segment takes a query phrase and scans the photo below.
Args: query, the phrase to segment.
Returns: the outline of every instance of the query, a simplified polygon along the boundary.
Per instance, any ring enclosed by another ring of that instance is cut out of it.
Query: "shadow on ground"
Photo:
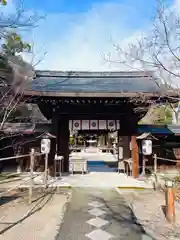
[[[133,208],[129,205],[124,197],[117,194],[114,190],[110,189],[84,188],[74,188],[72,194],[72,199],[68,204],[66,213],[65,213],[63,221],[59,228],[58,232],[55,239],[58,240],[72,240],[76,239],[83,240],[87,239],[87,235],[91,235],[93,239],[101,239],[101,234],[103,239],[109,239],[106,234],[112,235],[112,239],[135,240],[153,240],[153,237],[146,233],[142,225],[138,221],[134,213]],[[104,232],[96,232],[99,228]],[[98,213],[99,209],[101,212]],[[103,225],[103,220],[105,221]],[[92,209],[94,212],[93,214]]]
[[[115,206],[117,207],[113,208],[112,205],[113,204],[110,204],[102,198],[100,197],[96,197],[96,201],[100,202],[104,204],[104,208],[108,209],[108,214],[107,212],[105,220],[109,220],[109,222],[112,222],[112,220],[121,225],[123,225],[123,227],[129,229],[129,231],[139,234],[140,238],[138,239],[142,240],[143,239],[142,237],[143,235],[147,236],[147,239],[150,240],[155,240],[151,235],[147,234],[143,227],[138,221],[131,207],[127,205],[125,199],[123,199],[117,204],[116,202]],[[127,239],[124,235],[124,240],[126,239],[129,240],[129,236],[127,236]],[[100,208],[103,209],[103,207]],[[121,209],[121,211],[118,210]]]
[[[45,207],[47,203],[51,200],[52,197],[55,192],[54,188],[53,190],[46,193],[34,200],[33,203],[35,202],[35,203],[32,207],[32,204],[28,212],[21,218],[14,222],[0,222],[0,224],[7,225],[9,225],[0,231],[0,235],[3,234],[17,225],[20,224],[29,217],[31,216]]]
[[[0,197],[0,206],[1,206],[15,200],[21,197],[19,196],[4,196]]]

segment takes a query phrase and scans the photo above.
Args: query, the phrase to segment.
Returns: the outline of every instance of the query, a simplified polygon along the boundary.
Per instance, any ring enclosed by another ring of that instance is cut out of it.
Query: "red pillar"
[[[165,193],[166,205],[166,216],[167,220],[171,223],[175,223],[175,194],[173,186],[171,187],[167,186],[166,189]]]

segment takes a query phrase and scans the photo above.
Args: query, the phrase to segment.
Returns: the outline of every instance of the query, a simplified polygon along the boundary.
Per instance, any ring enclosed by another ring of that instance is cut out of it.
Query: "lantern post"
[[[140,175],[145,176],[146,174],[145,170],[146,168],[146,162],[148,161],[146,157],[147,156],[153,155],[152,154],[152,140],[150,139],[145,139],[147,140],[142,140],[142,149],[143,159],[142,174]]]
[[[41,153],[45,154],[45,163],[44,178],[44,183],[45,187],[47,187],[48,173],[48,156],[50,152],[51,146],[51,141],[48,135],[46,134],[47,135],[43,135],[41,142]]]

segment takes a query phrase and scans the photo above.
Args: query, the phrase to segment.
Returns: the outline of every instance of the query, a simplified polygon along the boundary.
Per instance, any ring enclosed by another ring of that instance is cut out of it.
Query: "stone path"
[[[53,179],[49,181],[49,186],[53,186],[54,187],[58,186],[67,187],[71,186],[72,187],[91,187],[95,188],[98,187],[103,188],[130,187],[134,187],[139,188],[137,187],[149,188],[153,189],[153,185],[151,183],[147,183],[143,181],[140,181],[131,177],[127,177],[126,174],[124,174],[111,171],[109,172],[101,172],[101,170],[104,171],[104,169],[99,169],[97,173],[92,171],[84,175],[79,174],[71,175],[63,175],[61,178],[57,179]],[[74,153],[72,154],[73,156],[84,157],[89,161],[94,161],[115,162],[114,155],[106,153],[107,154],[99,153],[95,153],[91,154],[86,152],[84,153]],[[37,177],[37,178],[33,180],[38,184],[43,182],[42,177]]]
[[[73,190],[72,199],[69,206],[64,218],[64,222],[60,228],[59,233],[56,237],[56,240],[109,240],[113,239],[130,240],[147,240],[151,239],[145,236],[144,237],[144,232],[141,226],[137,225],[133,213],[126,203],[123,197],[117,194],[114,190],[103,189],[91,189],[93,188],[85,189],[81,188],[77,188]]]
[[[75,157],[73,156],[78,156],[83,157],[89,160],[90,161],[101,161],[99,160],[103,161],[102,160],[105,162],[117,162],[118,158],[117,160],[117,156],[110,153],[104,153],[96,151],[97,152],[88,152],[72,153],[71,156]]]
[[[149,188],[151,189],[153,188],[152,184],[145,183],[144,181],[138,181],[138,180],[131,177],[127,177],[125,174],[121,173],[120,174],[113,172],[103,172],[105,173],[99,172],[93,172],[83,175],[79,174],[64,176],[59,180],[54,181],[50,182],[50,186],[71,186],[76,188],[77,187],[88,187],[97,188],[97,187],[102,188],[106,188],[127,187],[132,187],[130,188],[137,187]]]

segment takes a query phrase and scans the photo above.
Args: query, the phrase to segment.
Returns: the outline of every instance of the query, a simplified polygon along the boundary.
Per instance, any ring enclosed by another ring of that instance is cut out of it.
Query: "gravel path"
[[[179,240],[180,238],[180,205],[176,203],[176,221],[175,225],[169,224],[166,219],[164,213],[163,208],[165,204],[165,197],[163,192],[147,191],[148,190],[144,191],[134,192],[131,196],[128,192],[122,191],[121,192],[121,193],[126,200],[131,206],[136,217],[138,222],[143,226],[146,232],[150,235],[156,240]]]
[[[0,240],[36,240],[54,240],[58,230],[63,218],[65,207],[69,197],[70,192],[63,192],[59,194],[55,194],[51,192],[47,194],[37,193],[33,192],[34,199],[38,199],[31,205],[28,204],[27,192],[20,198],[15,199],[7,203],[7,199],[1,199],[0,212]]]
[[[68,201],[71,197],[71,191],[62,192],[59,194],[48,194],[43,198],[33,203],[31,207],[27,203],[27,197],[15,199],[7,203],[7,199],[1,199],[0,212],[0,239],[12,240],[102,240],[109,240],[113,239],[126,240],[180,240],[180,204],[176,203],[176,224],[172,225],[167,222],[162,208],[165,203],[164,193],[149,190],[129,191],[121,190],[119,194],[111,189],[79,188],[75,188],[72,192],[72,198],[68,205],[67,211],[64,216],[65,207]],[[30,215],[26,215],[31,208]],[[38,192],[34,197],[40,196]],[[144,233],[145,229],[146,235]]]

